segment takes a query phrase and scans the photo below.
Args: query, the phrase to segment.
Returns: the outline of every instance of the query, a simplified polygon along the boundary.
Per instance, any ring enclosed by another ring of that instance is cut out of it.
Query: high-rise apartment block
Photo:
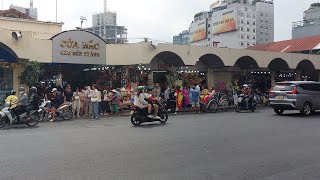
[[[196,14],[189,28],[190,38],[190,45],[212,47],[221,47],[241,49],[258,44],[269,43],[274,41],[274,5],[272,0],[241,0],[237,1],[233,0],[226,0],[222,1],[216,1],[210,6],[210,10],[202,12]]]
[[[320,3],[315,3],[311,5],[309,9],[305,11],[303,17],[303,21],[293,22],[292,33],[292,39],[301,38],[312,36],[320,35]]]

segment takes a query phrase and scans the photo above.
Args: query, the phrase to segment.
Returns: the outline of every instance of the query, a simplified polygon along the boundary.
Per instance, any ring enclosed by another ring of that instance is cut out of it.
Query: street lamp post
[[[82,30],[83,22],[87,20],[87,18],[82,16],[80,17],[81,23],[81,28]]]

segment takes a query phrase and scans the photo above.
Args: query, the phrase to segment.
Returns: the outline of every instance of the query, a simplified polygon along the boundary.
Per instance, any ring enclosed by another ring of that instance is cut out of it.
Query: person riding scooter
[[[27,116],[27,120],[30,120],[30,113],[32,110],[36,110],[39,109],[40,96],[38,95],[37,88],[35,87],[31,87],[30,90],[31,95],[30,96],[30,103],[26,108]]]
[[[13,105],[17,105],[17,107],[13,108],[12,111],[15,116],[17,116],[17,122],[19,125],[20,121],[19,112],[22,112],[26,110],[26,108],[29,104],[28,96],[26,92],[24,87],[22,87],[19,89],[20,93],[20,98],[16,101],[10,104]]]
[[[144,93],[144,87],[139,85],[137,95],[135,97],[135,106],[141,109],[143,109],[147,108],[148,112],[146,113],[148,113],[147,117],[151,119],[159,119],[161,118],[157,116],[158,112],[158,106],[154,104],[155,114],[154,116],[151,115],[152,111],[152,106],[149,102],[148,104],[148,100],[155,100],[153,99],[149,99],[151,96],[146,93]]]
[[[249,104],[251,100],[252,101],[251,97],[252,95],[252,90],[250,86],[246,84],[244,85],[243,86],[242,94],[244,95],[242,102],[244,105],[246,110],[247,109],[249,108]]]
[[[12,104],[12,103],[17,101],[18,99],[18,97],[16,95],[16,91],[15,90],[11,90],[10,95],[5,99],[5,103]],[[16,105],[13,105],[9,108],[12,109],[16,107]]]

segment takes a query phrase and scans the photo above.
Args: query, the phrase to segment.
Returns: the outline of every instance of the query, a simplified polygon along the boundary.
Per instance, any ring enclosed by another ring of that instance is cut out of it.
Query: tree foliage
[[[310,7],[313,8],[320,7],[320,3],[313,3],[313,5],[312,3]]]
[[[41,63],[34,61],[30,61],[32,62],[28,62],[24,67],[24,70],[19,77],[21,85],[22,84],[24,84],[30,87],[35,85],[39,83],[40,64]]]

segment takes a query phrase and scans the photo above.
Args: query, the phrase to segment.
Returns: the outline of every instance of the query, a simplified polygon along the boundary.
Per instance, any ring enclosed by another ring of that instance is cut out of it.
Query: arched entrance
[[[255,59],[249,56],[244,56],[240,58],[236,61],[236,62],[234,66],[239,68],[242,69],[258,69],[259,67]]]
[[[273,59],[268,66],[268,69],[271,71],[272,75],[272,85],[275,85],[276,82],[285,81],[291,81],[295,80],[295,74],[294,72],[290,70],[289,66],[286,61],[281,58],[275,58],[277,59]]]
[[[5,99],[7,94],[14,88],[13,81],[14,83],[13,74],[13,68],[12,64],[15,63],[17,63],[19,58],[18,57],[14,51],[11,48],[4,44],[0,42],[0,101],[4,100]],[[16,78],[15,81],[18,81]]]
[[[318,73],[315,68],[314,64],[309,60],[302,60],[297,66],[296,70],[298,73],[300,80],[304,80],[317,81],[318,79]]]
[[[196,64],[197,69],[201,72],[200,75],[204,75],[203,87],[206,88],[210,89],[210,87],[214,87],[216,89],[224,90],[225,85],[227,81],[230,81],[231,76],[229,72],[226,71],[226,68],[224,63],[220,57],[214,54],[205,54],[199,58],[199,60]],[[217,86],[221,84],[220,88]]]
[[[151,80],[154,83],[159,83],[163,90],[167,85],[173,86],[175,79],[177,79],[177,75],[176,73],[179,68],[180,67],[185,66],[185,64],[181,57],[175,53],[170,51],[159,52],[150,62],[149,69],[153,72],[152,76],[151,77],[149,73],[149,85]],[[172,81],[168,82],[169,80],[167,79],[172,79]]]

